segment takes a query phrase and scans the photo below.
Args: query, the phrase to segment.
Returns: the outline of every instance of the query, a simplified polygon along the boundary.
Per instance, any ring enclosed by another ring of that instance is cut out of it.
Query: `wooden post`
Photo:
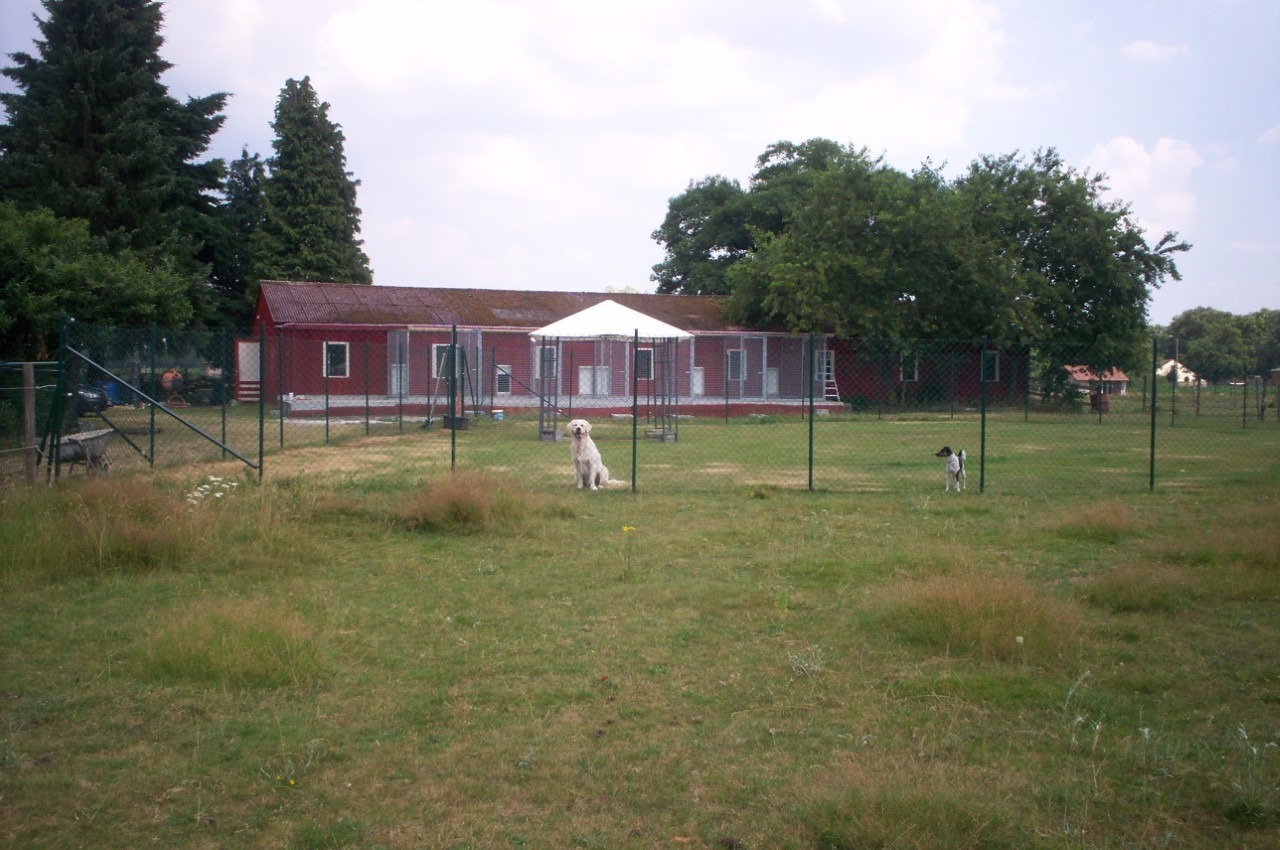
[[[23,440],[26,448],[25,467],[26,480],[29,485],[34,485],[37,477],[38,463],[36,428],[34,363],[24,362],[21,367],[23,383]]]

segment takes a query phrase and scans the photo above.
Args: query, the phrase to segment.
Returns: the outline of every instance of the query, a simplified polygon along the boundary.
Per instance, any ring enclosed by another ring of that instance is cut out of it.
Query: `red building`
[[[552,398],[558,407],[588,408],[598,412],[630,411],[633,387],[642,401],[673,400],[683,414],[771,412],[797,408],[808,400],[809,337],[735,326],[723,318],[724,299],[715,297],[366,286],[326,283],[263,281],[254,316],[255,333],[237,343],[237,397],[242,400],[288,401],[293,415],[383,407],[419,414],[441,409],[449,384],[448,351],[455,330],[460,353],[454,366],[456,389],[465,408],[517,410],[537,407]],[[690,334],[682,339],[625,339],[616,337],[535,339],[531,333],[609,299]],[[826,408],[841,408],[833,374],[822,375],[822,364],[832,365],[825,336],[815,340],[816,394]]]

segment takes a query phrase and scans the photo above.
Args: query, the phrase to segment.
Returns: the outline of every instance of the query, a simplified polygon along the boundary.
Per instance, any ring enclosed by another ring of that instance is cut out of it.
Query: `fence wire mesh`
[[[1132,374],[1093,365],[1089,347],[994,346],[983,340],[895,341],[755,333],[721,334],[678,340],[532,338],[527,331],[434,328],[258,330],[252,334],[112,328],[70,323],[59,364],[39,364],[36,397],[40,459],[47,473],[69,461],[68,472],[222,461],[259,477],[325,472],[354,477],[416,475],[457,468],[491,471],[542,488],[573,483],[566,429],[570,419],[586,418],[612,478],[635,490],[682,492],[808,488],[844,492],[930,494],[946,487],[943,446],[964,454],[966,489],[1032,496],[1046,491],[1125,492],[1156,486],[1196,487],[1276,472],[1280,429],[1273,385],[1264,377],[1229,386],[1182,385],[1158,376],[1155,358]],[[22,442],[16,364],[0,369],[0,422],[5,478],[20,476],[29,450]],[[86,464],[84,435],[102,435],[104,465]]]

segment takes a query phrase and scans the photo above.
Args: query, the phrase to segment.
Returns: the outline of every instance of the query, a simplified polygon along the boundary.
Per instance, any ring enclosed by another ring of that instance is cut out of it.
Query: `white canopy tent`
[[[677,438],[678,374],[679,342],[694,335],[679,328],[611,300],[605,300],[530,333],[531,338],[538,346],[555,349],[552,368],[540,365],[538,393],[541,399],[539,432],[542,439],[556,439],[558,435],[559,398],[558,351],[564,342],[595,341],[594,362],[577,366],[593,385],[603,376],[605,384],[613,380],[610,368],[601,361],[602,348],[620,348],[628,353],[627,359],[643,381],[647,412],[653,419],[654,427],[646,433],[651,437],[664,440]],[[630,381],[629,390],[634,414],[638,403],[636,384]],[[630,345],[638,339],[651,343],[651,347],[643,349]],[[647,355],[643,363],[637,360],[640,354]],[[546,363],[539,354],[538,363]]]
[[[633,339],[637,334],[642,339],[680,339],[692,337],[690,333],[611,300],[604,300],[593,306],[564,318],[531,333],[531,337],[538,340],[553,339]]]

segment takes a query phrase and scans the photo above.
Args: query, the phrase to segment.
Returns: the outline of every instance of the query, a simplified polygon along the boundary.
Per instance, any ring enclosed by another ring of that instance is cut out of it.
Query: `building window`
[[[511,394],[512,382],[511,367],[508,365],[496,365],[495,386],[495,393],[501,395],[507,395]]]
[[[986,350],[983,352],[982,375],[983,382],[995,382],[999,380],[999,352],[995,350]]]
[[[325,357],[324,362],[324,376],[332,378],[349,378],[349,343],[343,342],[326,342],[324,344]]]
[[[900,360],[900,382],[917,382],[919,379],[919,361],[918,356],[912,357],[903,356]]]
[[[637,348],[635,354],[635,365],[636,377],[640,380],[653,380],[653,348]]]
[[[553,380],[557,374],[557,350],[555,346],[544,346],[539,349],[540,371],[540,375],[543,380]]]
[[[432,375],[436,378],[447,378],[449,374],[448,363],[451,356],[451,351],[452,347],[450,343],[432,344]]]
[[[742,349],[731,349],[726,352],[726,381],[742,381],[745,369],[745,351]]]

